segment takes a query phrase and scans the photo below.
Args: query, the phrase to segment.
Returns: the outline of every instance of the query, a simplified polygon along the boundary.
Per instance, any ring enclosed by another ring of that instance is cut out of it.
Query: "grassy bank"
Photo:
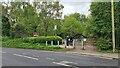
[[[45,44],[33,43],[35,44],[31,43],[25,43],[20,40],[22,39],[11,39],[3,41],[2,42],[2,47],[13,48],[17,48],[30,49],[44,50],[55,51],[60,50],[64,50],[62,48],[58,46],[54,46],[48,45],[46,46]]]

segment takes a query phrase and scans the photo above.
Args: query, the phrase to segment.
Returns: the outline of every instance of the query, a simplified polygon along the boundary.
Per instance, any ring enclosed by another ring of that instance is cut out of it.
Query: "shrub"
[[[57,46],[52,46],[48,45],[46,46],[45,44],[41,44],[35,43],[36,44],[30,43],[25,43],[20,40],[22,39],[9,39],[11,40],[3,41],[2,43],[2,47],[15,48],[19,48],[28,49],[32,49],[45,50],[52,50],[50,51],[54,50],[58,50],[63,49],[61,47]],[[0,44],[0,46],[1,46],[1,45]]]
[[[23,38],[23,42],[30,43],[46,43],[47,40],[48,44],[52,43],[50,42],[53,41],[53,44],[56,45],[57,45],[57,41],[61,42],[59,43],[62,44],[62,38],[58,36],[40,36],[38,37],[29,37]]]
[[[0,38],[2,38],[2,41],[5,41],[9,39],[9,37],[5,36],[7,37],[3,37],[1,36]]]
[[[103,39],[105,38],[101,38],[97,40],[97,44],[98,50],[111,50],[112,49],[112,45],[109,40]]]

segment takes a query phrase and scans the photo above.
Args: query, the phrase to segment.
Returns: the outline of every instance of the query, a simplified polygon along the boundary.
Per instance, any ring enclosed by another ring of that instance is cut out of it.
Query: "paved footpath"
[[[66,53],[77,54],[79,55],[80,53],[80,55],[93,56],[101,58],[112,59],[120,59],[119,56],[119,54],[117,53],[107,53],[97,52],[96,50],[96,46],[90,45],[85,45],[85,50],[82,50],[82,49],[81,45],[80,47],[81,43],[76,43],[75,45],[75,49],[70,51],[66,51]],[[61,47],[66,47],[63,45],[61,45]],[[73,47],[68,47],[71,48]]]

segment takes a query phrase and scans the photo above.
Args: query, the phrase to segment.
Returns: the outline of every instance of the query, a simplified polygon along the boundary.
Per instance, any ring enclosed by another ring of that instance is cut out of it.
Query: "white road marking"
[[[38,60],[38,58],[28,57],[30,56],[23,56],[30,59]]]
[[[61,65],[65,66],[70,67],[70,65],[64,64],[63,63],[53,62],[55,64]]]
[[[53,58],[46,57],[48,58],[45,59],[54,60]]]
[[[21,55],[17,54],[13,54],[13,55],[21,57],[30,58],[28,59],[38,60],[38,58],[35,58],[28,56]]]
[[[4,52],[0,51],[0,53],[7,53],[5,52]]]
[[[67,63],[76,64],[78,63],[67,61],[62,61],[62,63]]]
[[[15,54],[12,55],[23,57],[23,55]]]
[[[69,67],[80,68],[78,67],[71,65],[72,64],[78,64],[74,62],[64,61],[60,61],[62,62],[52,62],[55,64],[61,65]],[[68,65],[68,63],[69,63],[69,64]]]

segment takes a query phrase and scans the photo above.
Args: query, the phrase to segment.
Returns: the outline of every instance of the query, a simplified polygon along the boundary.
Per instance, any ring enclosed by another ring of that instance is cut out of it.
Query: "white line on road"
[[[61,65],[65,66],[70,67],[70,65],[64,64],[63,63],[53,62],[55,64]]]
[[[21,57],[30,58],[28,59],[38,60],[38,58],[35,58],[28,56],[21,55],[17,54],[13,54],[13,55]]]
[[[4,52],[0,51],[0,53],[7,53],[5,52]]]
[[[48,58],[45,59],[54,60],[53,58],[46,57]]]
[[[15,54],[12,55],[23,57],[23,55]]]
[[[28,57],[30,56],[23,56],[30,59],[38,60],[38,58]]]
[[[62,63],[66,63],[65,64],[67,63],[76,64],[78,63],[67,61],[62,61]]]

